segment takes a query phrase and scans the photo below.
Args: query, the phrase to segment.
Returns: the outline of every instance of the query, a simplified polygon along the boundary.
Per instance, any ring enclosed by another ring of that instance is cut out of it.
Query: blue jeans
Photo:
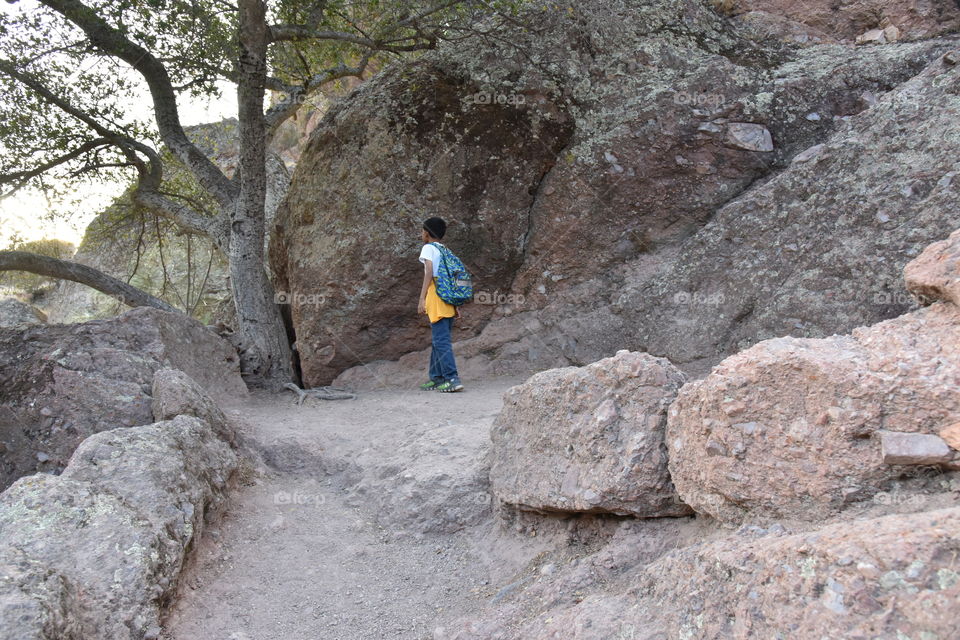
[[[449,380],[458,380],[458,374],[451,343],[451,332],[453,325],[453,318],[443,318],[431,324],[432,340],[432,347],[430,359],[429,372],[430,379],[438,383]]]

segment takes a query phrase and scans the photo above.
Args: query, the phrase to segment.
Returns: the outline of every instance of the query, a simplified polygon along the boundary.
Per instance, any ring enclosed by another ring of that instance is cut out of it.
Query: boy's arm
[[[425,302],[427,293],[429,286],[433,279],[433,270],[432,261],[428,259],[424,259],[424,275],[419,299],[418,310],[418,314],[426,314],[426,309]]]

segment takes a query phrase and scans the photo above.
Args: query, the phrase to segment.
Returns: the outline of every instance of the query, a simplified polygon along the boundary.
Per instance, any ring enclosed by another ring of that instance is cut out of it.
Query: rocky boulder
[[[36,325],[41,325],[46,323],[46,316],[36,308],[17,299],[12,297],[0,298],[0,329],[22,329]]]
[[[207,394],[205,390],[183,371],[177,369],[165,368],[157,370],[153,377],[151,410],[154,420],[159,422],[171,419],[178,415],[187,415],[199,418],[207,423],[222,441],[234,443],[234,429],[217,403]]]
[[[679,501],[668,472],[664,435],[667,408],[686,378],[667,361],[644,354],[623,351],[612,357],[581,368],[566,368],[544,371],[506,392],[503,409],[491,428],[492,449],[490,477],[494,494],[500,501],[528,509],[547,511],[606,513],[644,517],[678,516],[690,513],[689,507]]]
[[[846,335],[820,339],[781,338],[765,341],[720,363],[707,378],[685,385],[670,409],[667,430],[671,474],[682,499],[697,510],[727,522],[738,522],[750,517],[816,520],[831,516],[852,503],[864,501],[889,488],[906,473],[902,463],[924,464],[951,461],[954,455],[941,440],[935,447],[918,439],[891,438],[890,433],[923,434],[938,441],[937,432],[960,419],[960,307],[941,303]]]
[[[247,393],[239,375],[238,355],[228,343],[187,316],[139,307],[113,319],[76,325],[49,325],[20,330],[0,330],[0,487],[5,487],[18,477],[38,471],[61,470],[78,444],[91,434],[121,426],[145,425],[154,421],[151,394],[156,370],[166,367],[179,368],[211,396],[222,399]]]
[[[811,331],[823,336],[904,312],[898,301],[863,301],[867,280],[871,296],[884,293],[914,247],[941,236],[946,227],[935,212],[950,210],[955,191],[934,187],[952,168],[951,137],[932,133],[950,130],[954,95],[933,82],[941,67],[880,108],[869,107],[952,45],[935,41],[859,48],[824,45],[796,49],[772,43],[724,18],[705,3],[670,0],[640,3],[590,1],[561,12],[537,12],[537,35],[519,30],[503,35],[528,55],[505,56],[500,41],[434,51],[415,62],[388,69],[330,110],[305,148],[286,203],[278,214],[270,261],[281,291],[287,294],[307,384],[325,384],[350,366],[399,357],[427,346],[427,333],[415,313],[419,221],[432,214],[451,220],[448,243],[476,273],[477,299],[457,333],[465,358],[518,373],[566,364],[585,365],[627,347],[695,367],[772,335]],[[790,266],[806,265],[785,286],[817,292],[839,288],[822,306],[806,313],[766,290],[788,279]],[[797,155],[843,132],[815,162],[810,155],[782,180],[777,176]],[[856,226],[859,247],[845,252],[840,244],[847,236],[826,230],[841,209],[840,224]],[[906,118],[916,124],[894,136],[887,131]],[[909,147],[913,172],[903,173],[900,157]],[[862,195],[847,187],[852,180],[866,184]],[[842,274],[850,290],[834,283]]]
[[[205,513],[222,501],[227,482],[237,465],[237,456],[203,420],[181,415],[170,421],[131,428],[120,428],[91,435],[77,450],[61,476],[42,474],[22,478],[0,496],[0,564],[6,569],[0,582],[0,637],[4,640],[105,640],[159,638],[160,611],[173,594],[188,551],[194,547],[203,530]]]

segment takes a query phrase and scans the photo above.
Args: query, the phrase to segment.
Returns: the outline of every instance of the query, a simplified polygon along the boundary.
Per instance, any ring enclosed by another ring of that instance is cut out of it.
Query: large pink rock
[[[841,336],[819,339],[770,339],[723,361],[708,377],[683,387],[670,411],[667,433],[671,474],[682,499],[697,510],[731,523],[753,516],[818,520],[882,491],[905,472],[902,466],[884,464],[878,431],[933,434],[960,418],[960,307],[940,302],[925,309]]]
[[[925,249],[919,257],[906,265],[904,275],[907,289],[925,303],[941,300],[960,305],[960,229],[950,235],[948,239],[932,244]]]
[[[504,407],[491,428],[492,447],[490,476],[494,495],[503,502],[534,510],[570,512],[603,512],[642,517],[676,516],[690,513],[689,507],[678,500],[667,470],[666,449],[663,442],[667,408],[686,378],[667,360],[640,353],[621,351],[615,356],[580,368],[570,367],[542,372],[506,392]]]

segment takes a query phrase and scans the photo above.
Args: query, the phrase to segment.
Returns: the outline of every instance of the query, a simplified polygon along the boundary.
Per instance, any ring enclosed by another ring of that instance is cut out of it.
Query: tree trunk
[[[232,209],[227,211],[231,220],[229,250],[231,282],[237,313],[238,328],[250,345],[247,357],[251,373],[272,386],[281,386],[293,379],[292,355],[272,287],[264,267],[266,168],[265,121],[263,108],[267,69],[266,60],[269,32],[266,20],[266,6],[262,0],[239,0],[239,41],[240,49],[238,89],[240,159],[239,164],[240,190]]]
[[[176,313],[182,313],[181,311],[161,300],[133,286],[86,265],[27,252],[15,251],[0,251],[0,271],[14,270],[27,272],[59,279],[65,279],[83,284],[117,299],[131,307],[145,306]]]

